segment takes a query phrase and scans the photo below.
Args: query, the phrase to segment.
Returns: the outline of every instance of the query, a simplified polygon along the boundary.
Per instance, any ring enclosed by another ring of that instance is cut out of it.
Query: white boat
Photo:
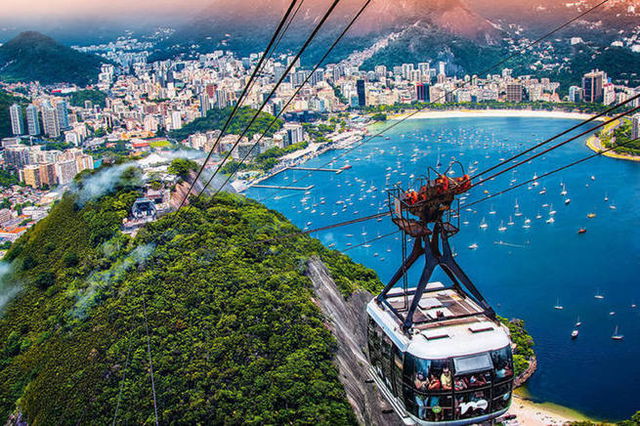
[[[503,232],[507,230],[507,227],[505,226],[503,221],[501,221],[499,228],[498,226],[498,231]]]
[[[561,304],[560,306],[559,297],[557,300],[556,306],[555,304],[554,309],[559,310],[563,310],[564,308]]]
[[[550,217],[550,218],[546,220],[547,225],[548,224],[551,224],[555,222],[555,219],[552,217]]]
[[[569,205],[571,201],[571,200],[572,199],[568,198],[564,200],[564,204],[566,205]]]
[[[513,226],[514,224],[514,222],[511,216],[510,215],[509,220],[507,223],[508,226]]]
[[[484,218],[483,218],[481,222],[480,227],[482,229],[486,229],[488,228],[488,224],[486,222]]]
[[[613,204],[612,204],[608,207],[613,210],[617,209],[617,207]]]
[[[576,323],[575,322],[575,327],[580,327],[582,324],[581,320],[580,322],[580,317],[578,317]]]
[[[604,299],[604,295],[600,294],[599,288],[594,296],[595,299],[599,299],[600,300]]]
[[[468,248],[474,250],[478,248],[478,244],[476,243],[474,243],[470,245],[469,244]]]
[[[620,327],[616,326],[614,332],[611,337],[614,340],[623,340],[624,336],[620,334],[619,333],[619,328]]]
[[[560,194],[560,195],[565,196],[566,196],[568,192],[567,193],[566,187],[564,183],[561,184],[563,189],[562,190]]]
[[[576,339],[578,337],[579,333],[580,332],[576,329],[571,332],[571,339]]]

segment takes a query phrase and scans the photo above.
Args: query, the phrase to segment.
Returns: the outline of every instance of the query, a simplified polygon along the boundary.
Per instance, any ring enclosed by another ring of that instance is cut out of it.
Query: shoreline
[[[558,111],[534,110],[494,109],[481,110],[465,109],[454,109],[456,110],[436,111],[425,111],[419,112],[409,117],[409,113],[398,114],[389,116],[388,120],[397,120],[406,119],[410,120],[417,119],[433,119],[456,118],[479,117],[507,117],[540,118],[570,119],[583,120],[588,119],[593,116],[585,113]],[[597,121],[605,121],[606,117],[599,117]]]
[[[512,402],[507,414],[515,415],[519,425],[530,426],[543,424],[548,425],[564,425],[573,422],[589,421],[599,424],[608,424],[610,423],[595,420],[581,413],[570,408],[549,402],[536,402],[528,398],[526,391],[514,391]]]
[[[600,155],[607,157],[620,160],[632,161],[636,162],[640,162],[640,156],[634,156],[622,154],[618,153],[614,151],[609,151]],[[588,148],[597,153],[602,151],[604,148],[602,147],[600,139],[597,136],[593,135],[585,143]]]

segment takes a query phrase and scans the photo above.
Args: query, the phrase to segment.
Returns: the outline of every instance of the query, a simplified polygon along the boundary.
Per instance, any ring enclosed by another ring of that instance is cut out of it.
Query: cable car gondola
[[[372,376],[383,394],[405,424],[433,425],[437,424],[460,425],[484,422],[504,414],[510,405],[514,372],[510,336],[507,328],[497,320],[495,313],[455,261],[447,239],[459,230],[451,222],[451,206],[456,196],[466,191],[470,183],[468,176],[454,178],[434,171],[438,177],[434,180],[423,178],[419,191],[405,191],[397,187],[389,191],[389,204],[393,221],[403,232],[403,242],[413,238],[413,248],[408,256],[403,244],[403,263],[382,292],[367,304],[368,324],[368,346]],[[425,258],[425,265],[418,283],[412,286],[407,284],[407,272],[419,258]],[[428,281],[437,266],[441,267],[451,280],[451,285]],[[402,278],[405,285],[396,286]]]

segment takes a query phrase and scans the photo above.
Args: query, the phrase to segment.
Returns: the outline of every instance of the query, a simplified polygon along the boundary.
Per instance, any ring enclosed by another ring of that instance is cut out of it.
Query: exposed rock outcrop
[[[335,360],[339,369],[340,379],[344,386],[349,400],[360,423],[367,425],[402,425],[401,421],[391,407],[378,391],[376,385],[371,382],[368,370],[369,365],[366,353],[367,341],[366,329],[367,325],[366,305],[373,296],[370,292],[358,291],[345,300],[322,261],[317,258],[311,258],[307,265],[307,274],[313,283],[317,303],[327,318],[328,325],[338,342],[338,349]]]

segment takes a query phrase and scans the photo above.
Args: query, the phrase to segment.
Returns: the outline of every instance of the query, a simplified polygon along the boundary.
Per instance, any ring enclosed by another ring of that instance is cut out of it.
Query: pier
[[[290,167],[287,169],[292,170],[315,171],[320,172],[332,172],[337,174],[341,173],[344,169],[340,169],[322,168],[304,167],[296,166],[294,167]]]
[[[311,189],[315,186],[314,185],[310,185],[305,187],[287,186],[277,185],[269,185],[256,184],[250,186],[254,188],[273,189],[293,190],[297,190],[306,191]]]

